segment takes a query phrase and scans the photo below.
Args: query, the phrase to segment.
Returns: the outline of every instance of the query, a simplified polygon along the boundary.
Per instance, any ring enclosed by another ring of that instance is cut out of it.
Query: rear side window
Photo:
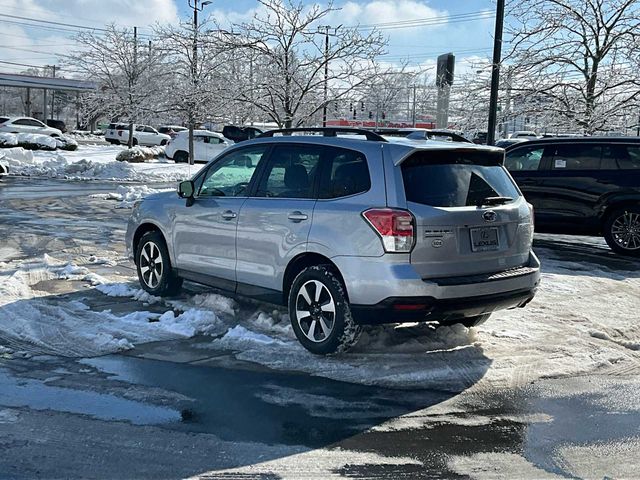
[[[553,170],[593,170],[600,169],[600,165],[602,154],[602,146],[590,144],[567,144],[555,146],[552,150],[554,151],[552,165]]]
[[[603,147],[602,169],[611,170],[640,170],[640,145],[607,145]]]
[[[434,151],[417,153],[403,162],[401,166],[406,198],[412,202],[438,207],[453,207],[474,206],[487,197],[509,197],[515,199],[520,196],[519,191],[499,161],[499,157],[493,153],[481,152]]]
[[[538,170],[544,153],[544,147],[539,146],[535,147],[523,147],[511,150],[506,153],[505,164],[506,168],[511,171],[533,171]]]
[[[256,196],[261,197],[300,198],[311,198],[315,176],[318,169],[323,147],[307,145],[277,145],[273,150],[269,158],[264,175],[260,182]]]
[[[326,199],[343,197],[365,192],[369,190],[371,186],[370,177],[366,159],[364,155],[355,151],[345,149],[331,147],[325,149],[323,173],[320,186],[319,198]]]

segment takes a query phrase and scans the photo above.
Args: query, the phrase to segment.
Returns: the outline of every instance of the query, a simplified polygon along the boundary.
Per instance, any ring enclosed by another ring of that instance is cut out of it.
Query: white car
[[[512,139],[536,139],[538,138],[537,134],[533,131],[516,131],[510,135],[509,138]]]
[[[227,139],[221,134],[204,130],[194,130],[194,160],[197,162],[207,162],[224,150],[224,149],[233,144],[233,142]],[[172,159],[177,163],[186,163],[189,159],[189,131],[184,131],[178,133],[167,145],[165,149],[165,154],[167,158]]]
[[[61,130],[54,128],[48,126],[42,122],[32,117],[13,117],[9,118],[3,117],[0,122],[0,132],[16,133],[26,133],[47,135],[49,136],[58,137],[62,136]]]
[[[133,141],[133,145],[153,146],[166,145],[171,140],[171,136],[160,133],[154,128],[147,125],[134,125]],[[129,125],[112,123],[105,132],[105,140],[110,143],[115,144],[128,144],[129,136]]]

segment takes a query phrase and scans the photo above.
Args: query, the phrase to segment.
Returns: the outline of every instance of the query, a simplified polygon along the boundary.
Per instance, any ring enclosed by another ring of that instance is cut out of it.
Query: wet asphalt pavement
[[[640,478],[640,377],[637,370],[612,374],[540,380],[520,388],[447,391],[389,389],[356,385],[293,372],[275,371],[198,347],[206,339],[198,338],[145,344],[123,354],[77,359],[45,354],[24,344],[25,358],[0,355],[0,479],[63,478],[135,479],[214,478],[387,478]],[[13,245],[26,258],[49,252],[77,257],[97,245],[123,254],[124,223],[130,210],[116,209],[106,201],[87,201],[88,195],[116,190],[112,183],[7,178],[0,183],[0,238],[5,245]],[[638,263],[612,254],[605,246],[565,237],[539,236],[535,245],[549,249],[558,258],[606,269],[640,270]],[[94,302],[124,312],[141,307],[131,299],[95,298]],[[132,267],[123,259],[116,268],[124,272]]]

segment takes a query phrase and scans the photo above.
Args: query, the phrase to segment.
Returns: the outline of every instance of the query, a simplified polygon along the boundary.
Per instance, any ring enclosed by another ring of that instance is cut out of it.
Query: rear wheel
[[[143,289],[152,295],[165,296],[169,296],[177,294],[180,290],[182,285],[182,279],[176,275],[171,265],[167,247],[161,233],[157,231],[152,231],[143,235],[138,244],[136,250],[136,257],[137,270],[139,281]]]
[[[132,142],[133,147],[134,146],[137,146],[138,145],[138,141],[135,137]]]
[[[183,151],[179,151],[175,153],[173,158],[175,163],[187,163],[188,161],[188,153]]]
[[[312,353],[322,355],[346,351],[356,344],[362,332],[362,328],[353,321],[350,307],[342,284],[329,265],[319,265],[306,268],[294,279],[289,294],[288,302],[290,319],[295,335],[303,346]]]
[[[613,212],[607,218],[604,225],[604,237],[607,243],[614,252],[626,255],[635,256],[640,256],[640,207],[633,206],[625,208],[619,209]]]

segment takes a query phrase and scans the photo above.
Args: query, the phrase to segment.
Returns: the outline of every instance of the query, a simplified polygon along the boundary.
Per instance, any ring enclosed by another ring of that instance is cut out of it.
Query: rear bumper
[[[496,294],[476,296],[461,298],[437,299],[433,297],[396,297],[388,298],[375,305],[352,305],[352,314],[356,323],[365,324],[397,323],[431,321],[450,321],[489,313],[510,308],[523,307],[535,297],[536,288],[532,288]]]
[[[360,262],[357,268],[340,258],[334,259],[344,278],[355,319],[360,323],[387,323],[453,319],[473,316],[508,308],[523,306],[532,299],[540,280],[540,262],[532,251],[527,264],[520,267],[498,272],[478,275],[423,279],[419,277],[411,265],[405,262],[391,263],[372,259],[365,263]]]

